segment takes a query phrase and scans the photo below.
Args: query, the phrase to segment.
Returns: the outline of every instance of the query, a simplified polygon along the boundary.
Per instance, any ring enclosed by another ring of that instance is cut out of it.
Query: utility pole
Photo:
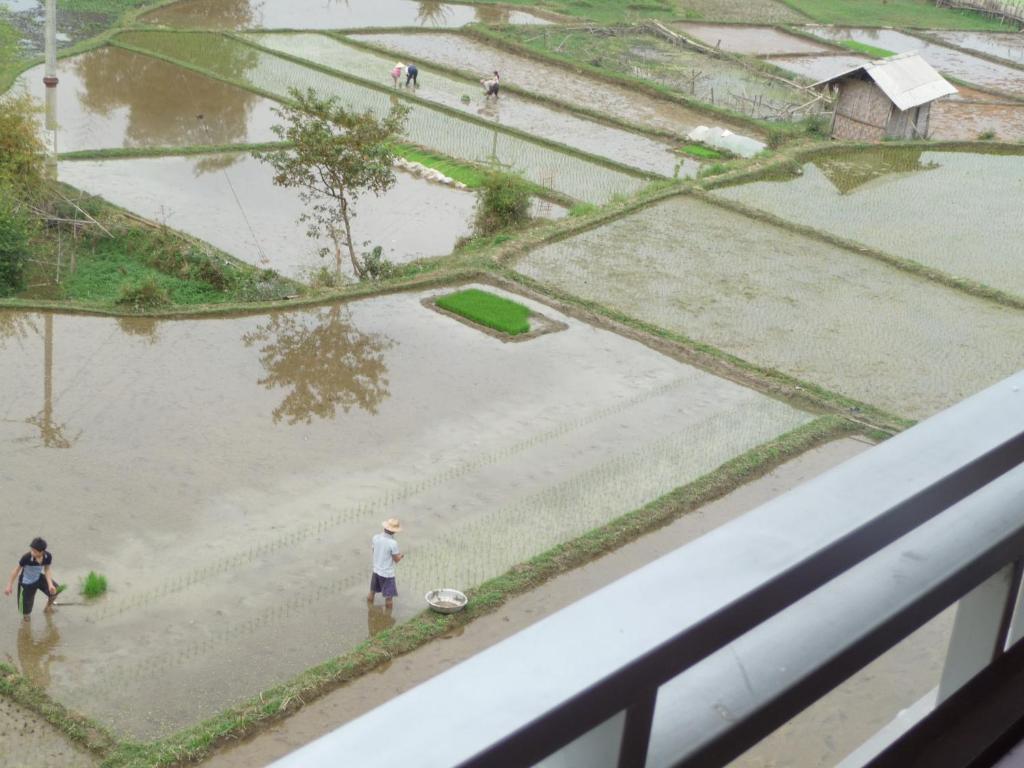
[[[50,145],[47,161],[47,174],[55,180],[57,169],[57,98],[56,87],[58,83],[56,57],[56,0],[46,0],[45,47],[45,71],[43,81],[46,87],[46,95],[45,130],[47,131]]]

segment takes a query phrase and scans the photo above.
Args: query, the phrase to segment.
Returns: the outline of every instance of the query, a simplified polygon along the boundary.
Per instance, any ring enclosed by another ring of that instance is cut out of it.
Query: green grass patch
[[[438,298],[435,303],[443,309],[490,328],[512,335],[518,335],[530,331],[529,320],[530,311],[526,306],[494,294],[476,289],[468,289]]]
[[[854,40],[842,40],[837,43],[843,47],[855,52],[861,53],[876,59],[887,58],[896,54],[891,51],[859,42]]]
[[[932,0],[782,0],[785,4],[819,22],[840,25],[879,27],[883,26],[925,29],[951,29],[976,30],[1014,31],[1014,28],[994,19],[975,12],[936,6]]]
[[[721,159],[726,156],[721,152],[698,144],[686,144],[678,150],[683,154],[702,159]]]
[[[469,164],[454,159],[413,145],[403,144],[398,144],[395,148],[397,154],[407,160],[419,163],[442,173],[455,181],[460,182],[473,189],[480,188],[483,184],[487,176],[487,172]]]
[[[109,587],[105,576],[94,571],[90,571],[81,583],[81,594],[88,598],[95,598],[105,593]]]

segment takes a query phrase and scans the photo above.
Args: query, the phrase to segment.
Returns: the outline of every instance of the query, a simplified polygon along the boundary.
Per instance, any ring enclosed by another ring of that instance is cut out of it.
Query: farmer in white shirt
[[[399,520],[395,518],[391,518],[383,522],[383,532],[372,537],[372,573],[369,593],[366,601],[372,604],[375,598],[376,593],[381,593],[385,599],[385,607],[391,609],[393,602],[393,598],[397,596],[397,591],[395,575],[396,571],[395,566],[403,558],[394,535],[402,530]]]

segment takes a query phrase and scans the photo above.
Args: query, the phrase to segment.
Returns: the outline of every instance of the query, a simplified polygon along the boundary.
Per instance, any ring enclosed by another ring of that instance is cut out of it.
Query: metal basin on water
[[[462,610],[468,602],[466,595],[459,591],[451,588],[443,588],[426,592],[425,599],[432,610],[444,614],[451,614]]]

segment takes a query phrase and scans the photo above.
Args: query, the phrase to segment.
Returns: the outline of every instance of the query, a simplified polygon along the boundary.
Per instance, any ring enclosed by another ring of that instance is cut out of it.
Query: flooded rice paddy
[[[1024,35],[1017,33],[994,33],[951,31],[931,32],[931,35],[953,45],[973,50],[1008,60],[1017,64],[1024,64]]]
[[[906,416],[924,418],[1024,367],[1024,312],[1007,309],[912,276],[869,258],[774,227],[696,199],[681,196],[606,225],[534,251],[519,261],[517,270],[540,281],[731,353],[759,365],[770,367]]]
[[[417,97],[510,127],[648,172],[670,177],[674,176],[681,161],[669,144],[600,123],[512,94],[506,94],[497,99],[486,99],[480,83],[433,72],[419,64],[419,85],[414,92]],[[322,34],[273,34],[248,34],[245,38],[258,45],[294,56],[349,75],[391,86],[390,72],[395,63],[394,58],[371,52]],[[694,176],[699,168],[698,163],[687,162],[682,175]]]
[[[806,54],[818,52],[830,52],[831,48],[800,36],[786,33],[770,27],[745,26],[733,24],[708,24],[692,22],[679,22],[672,25],[673,28],[702,42],[727,52],[757,56],[787,54]]]
[[[59,179],[147,218],[199,238],[252,265],[271,268],[287,276],[303,279],[322,266],[333,267],[333,252],[324,260],[316,252],[330,243],[315,241],[306,236],[306,225],[297,221],[304,208],[295,190],[279,188],[273,185],[273,168],[245,154],[227,153],[198,156],[62,162],[59,168]],[[358,199],[353,227],[358,250],[370,251],[375,244],[383,247],[385,258],[397,263],[451,253],[458,239],[471,233],[476,195],[398,171],[396,186],[381,198],[368,194]],[[342,266],[349,271],[347,256]]]
[[[1024,299],[1024,270],[1021,265],[1024,219],[1020,214],[1024,191],[1024,154],[1008,155],[892,149],[885,148],[830,156],[804,165],[802,174],[796,180],[759,182],[727,188],[716,194],[897,256],[1010,293]]]
[[[280,120],[271,111],[275,103],[248,91],[150,57],[113,47],[106,47],[60,61],[57,112],[59,128],[58,151],[65,152],[113,148],[174,147],[251,143],[276,140],[269,127]],[[16,87],[27,89],[42,105],[44,99],[43,66],[27,70]]]
[[[504,84],[510,84],[534,94],[558,100],[576,107],[592,110],[638,125],[683,136],[698,125],[720,125],[749,136],[749,129],[722,121],[719,117],[696,111],[670,101],[649,96],[624,86],[617,85],[555,65],[517,54],[454,33],[381,33],[351,35],[354,40],[383,48],[421,63],[425,61],[466,72],[485,74],[498,69]],[[702,56],[709,73],[715,68],[714,60]]]
[[[487,24],[548,24],[541,16],[529,12],[501,8],[408,0],[227,0],[184,0],[156,10],[142,17],[144,22],[178,28],[239,30],[244,29],[346,29],[368,27],[457,27],[476,22]]]
[[[325,307],[232,319],[168,321],[0,313],[0,416],[0,474],[6,501],[0,518],[10,542],[37,536],[39,521],[14,514],[29,505],[45,508],[56,577],[72,584],[90,568],[106,573],[111,592],[92,605],[66,605],[54,614],[60,637],[19,646],[19,621],[0,625],[0,651],[60,701],[132,737],[165,735],[349,649],[368,636],[365,596],[371,536],[388,516],[403,519],[396,621],[422,611],[421,595],[443,584],[464,590],[561,541],[566,541],[705,473],[733,457],[809,420],[808,414],[677,362],[621,336],[592,328],[524,298],[525,303],[568,325],[568,330],[509,345],[422,306],[423,293],[396,295]],[[37,614],[31,625],[42,632],[44,619]]]
[[[812,80],[816,82],[830,78],[836,75],[867,63],[869,59],[863,56],[840,54],[838,55],[776,57],[771,60],[772,64]]]
[[[412,104],[404,134],[410,141],[457,158],[519,171],[530,180],[579,200],[603,204],[619,194],[631,195],[645,185],[644,180],[559,150],[482,125],[466,121],[425,105]],[[199,33],[191,34],[132,32],[120,35],[118,39],[234,82],[243,82],[256,89],[284,98],[291,88],[313,88],[322,96],[335,96],[351,108],[384,114],[391,108],[393,98],[387,92],[355,83],[256,49],[243,43],[214,34]]]
[[[943,73],[982,87],[1024,97],[1024,70],[1002,65],[915,37],[895,30],[821,27],[813,27],[808,30],[820,37],[831,40],[852,40],[897,53],[916,51],[932,66]]]

